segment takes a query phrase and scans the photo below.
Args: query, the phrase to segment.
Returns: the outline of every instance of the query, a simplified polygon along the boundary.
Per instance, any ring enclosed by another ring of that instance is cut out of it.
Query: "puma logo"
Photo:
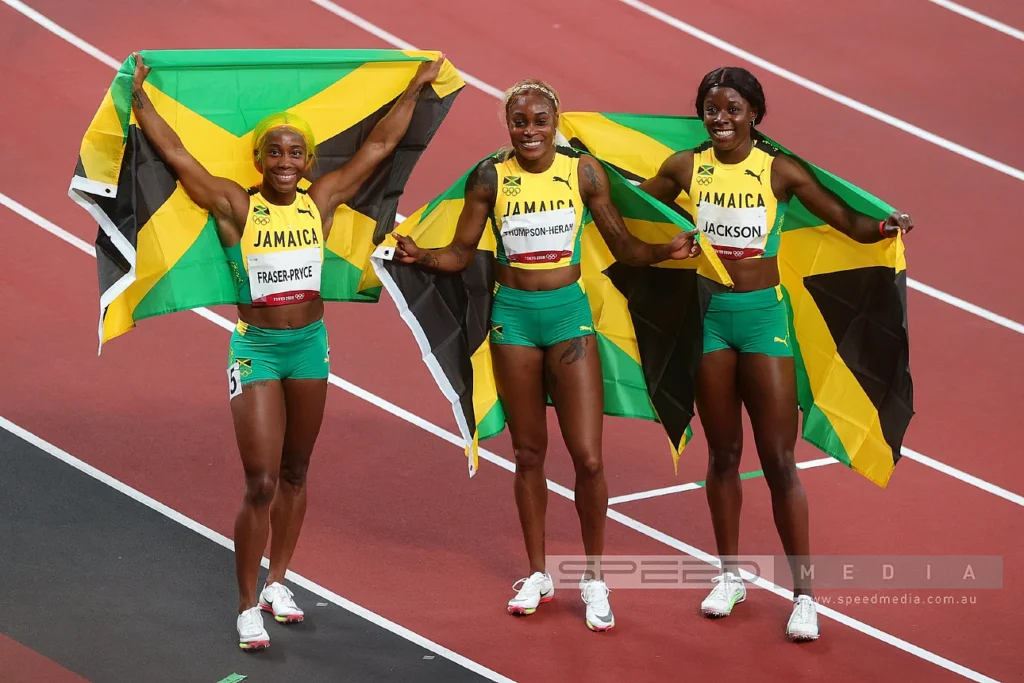
[[[311,216],[313,215],[312,211],[309,210],[297,209],[297,212],[301,214],[307,214]]]
[[[762,183],[761,179],[761,175],[763,175],[763,169],[761,173],[757,174],[756,174],[752,171],[748,169],[745,169],[745,174],[750,176],[756,178],[760,184]]]
[[[774,339],[775,342],[781,343],[787,346],[788,348],[788,344],[787,340],[780,338],[776,336]]]
[[[570,190],[571,191],[572,190],[570,182],[568,179],[563,179],[558,176],[554,176],[552,181],[565,183]],[[570,177],[571,179],[571,175],[570,173]]]

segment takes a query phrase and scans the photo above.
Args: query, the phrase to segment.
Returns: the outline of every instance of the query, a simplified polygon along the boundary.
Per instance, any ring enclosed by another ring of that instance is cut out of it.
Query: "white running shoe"
[[[535,612],[539,604],[551,601],[554,596],[554,588],[551,576],[547,573],[535,572],[531,576],[519,580],[513,585],[513,589],[518,591],[515,597],[508,602],[508,612],[515,615],[528,615]]]
[[[263,611],[270,612],[279,623],[296,623],[304,620],[304,612],[296,604],[293,599],[294,595],[290,589],[276,582],[265,586],[259,597],[259,606]]]
[[[729,615],[736,604],[745,600],[746,592],[742,579],[731,572],[726,572],[712,579],[712,582],[717,584],[701,604],[701,610],[704,615],[714,617],[724,617]]]
[[[581,583],[581,596],[586,606],[586,624],[591,630],[599,632],[610,630],[615,624],[614,617],[608,599],[610,591],[604,581],[588,580]]]
[[[239,647],[246,651],[256,651],[268,648],[270,644],[269,636],[264,628],[262,615],[259,607],[254,607],[244,611],[237,616],[236,625],[239,636]]]
[[[786,635],[793,641],[814,641],[820,636],[815,603],[811,596],[801,595],[795,599],[792,613],[787,625]]]

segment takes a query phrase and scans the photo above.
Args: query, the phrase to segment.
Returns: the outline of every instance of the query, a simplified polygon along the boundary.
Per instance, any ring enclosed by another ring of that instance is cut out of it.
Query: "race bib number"
[[[320,249],[316,247],[310,248],[248,255],[248,268],[252,301],[254,305],[278,305],[296,303],[316,298],[320,291],[322,266]]]
[[[230,365],[227,370],[229,389],[229,401],[242,393],[242,384],[240,374],[239,363],[236,361]]]
[[[510,263],[534,264],[555,263],[571,256],[576,230],[576,214],[574,209],[567,208],[549,211],[506,216],[502,219],[501,236],[504,249]]]
[[[727,208],[701,201],[698,207],[697,226],[710,241],[719,257],[724,259],[735,260],[763,255],[768,233],[767,216],[766,207],[744,208]]]

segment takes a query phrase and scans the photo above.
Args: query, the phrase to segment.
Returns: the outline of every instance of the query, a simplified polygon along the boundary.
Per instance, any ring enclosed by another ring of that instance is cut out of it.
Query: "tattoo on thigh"
[[[569,341],[568,347],[563,352],[560,358],[560,362],[567,365],[572,364],[586,357],[589,337],[578,337]]]
[[[248,387],[252,387],[265,386],[269,384],[270,380],[254,380],[245,384]]]

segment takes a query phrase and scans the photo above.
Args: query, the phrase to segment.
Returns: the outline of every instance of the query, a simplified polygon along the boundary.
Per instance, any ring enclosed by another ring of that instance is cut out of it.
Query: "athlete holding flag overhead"
[[[236,278],[239,294],[238,323],[229,344],[228,375],[235,432],[245,475],[245,493],[235,522],[234,536],[239,599],[237,626],[240,647],[245,651],[268,648],[270,639],[263,626],[261,608],[280,622],[303,621],[304,615],[283,581],[302,526],[306,508],[306,473],[324,414],[329,371],[329,350],[320,285],[325,245],[337,209],[353,197],[379,164],[389,157],[408,130],[421,91],[438,76],[444,59],[422,62],[406,89],[348,162],[314,180],[306,191],[298,187],[299,180],[311,172],[316,150],[312,129],[306,121],[288,111],[266,117],[252,132],[252,159],[263,178],[260,185],[247,189],[232,180],[211,175],[183,146],[179,137],[156,110],[142,86],[150,70],[136,52],[131,105],[140,129],[162,160],[170,167],[190,199],[215,217],[217,233]],[[270,571],[265,585],[257,596],[257,581],[261,560],[271,531]]]

